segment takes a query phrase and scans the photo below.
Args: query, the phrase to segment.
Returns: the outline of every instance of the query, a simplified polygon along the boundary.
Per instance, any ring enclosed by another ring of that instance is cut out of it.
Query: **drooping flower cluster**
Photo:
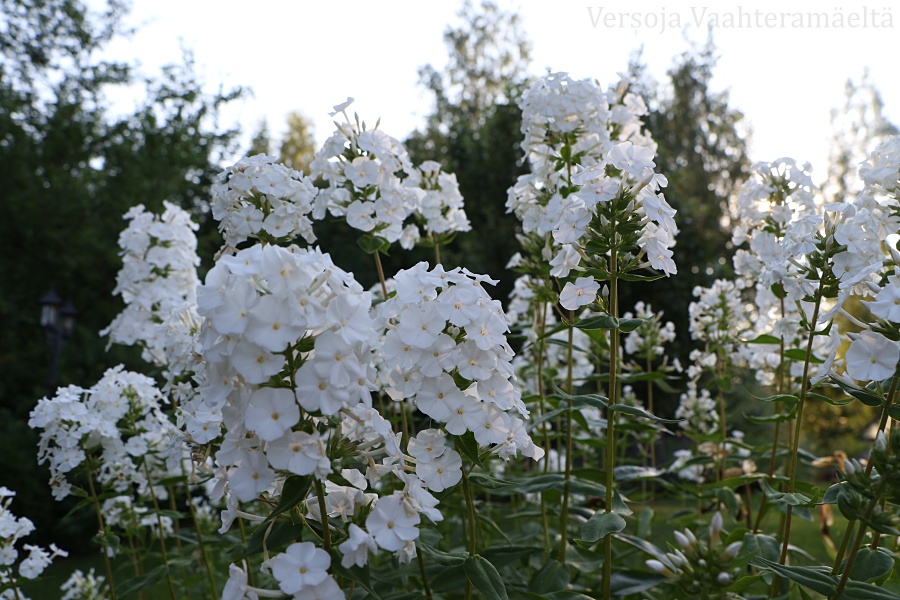
[[[119,236],[123,265],[117,276],[117,284],[113,293],[121,296],[126,307],[100,335],[108,335],[111,343],[142,346],[142,358],[149,363],[181,371],[190,354],[184,351],[185,344],[190,344],[190,336],[182,326],[184,318],[190,320],[195,301],[196,288],[200,284],[195,270],[200,263],[197,253],[196,226],[186,211],[168,202],[164,202],[165,210],[161,217],[147,212],[141,204],[131,209],[123,216],[129,223]]]
[[[496,446],[494,451],[505,459],[520,453],[537,458],[539,452],[525,430],[524,423],[515,413],[527,417],[528,412],[521,400],[511,362],[514,355],[505,338],[508,326],[500,303],[490,298],[481,284],[494,282],[486,277],[473,274],[464,269],[445,271],[439,265],[432,270],[424,262],[395,275],[397,294],[378,306],[378,323],[386,331],[380,353],[386,369],[387,393],[395,400],[400,401],[411,398],[422,413],[442,424],[447,433],[459,436],[470,430],[480,445]]]
[[[61,387],[53,399],[43,398],[32,411],[28,422],[30,427],[42,430],[39,443],[38,464],[49,463],[53,495],[58,501],[73,492],[69,474],[86,463],[101,484],[119,492],[131,491],[133,485],[138,494],[146,494],[149,483],[147,474],[164,472],[168,463],[179,464],[181,448],[172,443],[176,430],[161,409],[166,400],[149,377],[124,370],[121,365],[108,370],[96,385],[86,390],[76,386]]]
[[[316,241],[310,217],[317,191],[310,178],[277,162],[276,157],[258,155],[243,158],[220,174],[219,180],[212,188],[211,208],[227,246],[234,247],[250,238],[270,240],[290,241],[300,236],[310,244]]]
[[[26,544],[23,547],[29,554],[19,562],[16,570],[16,562],[19,558],[19,551],[16,547],[18,541],[32,533],[36,527],[28,518],[15,516],[9,508],[16,492],[0,485],[0,591],[0,600],[20,600],[26,598],[19,588],[18,578],[35,579],[49,566],[54,558],[67,556],[67,552],[61,550],[51,543],[50,551],[38,546]]]

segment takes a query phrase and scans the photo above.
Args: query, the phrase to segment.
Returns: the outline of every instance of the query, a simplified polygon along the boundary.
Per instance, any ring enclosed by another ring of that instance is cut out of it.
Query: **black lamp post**
[[[77,311],[70,299],[63,304],[62,300],[53,288],[48,292],[41,297],[39,301],[41,308],[40,326],[44,330],[50,351],[50,365],[46,385],[51,394],[54,390],[57,380],[59,359],[64,341],[72,336]]]

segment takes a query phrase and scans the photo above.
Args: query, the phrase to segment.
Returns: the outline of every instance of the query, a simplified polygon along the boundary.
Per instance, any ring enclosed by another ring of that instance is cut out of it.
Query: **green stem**
[[[467,507],[467,511],[469,530],[469,555],[473,557],[476,555],[477,546],[476,541],[476,518],[473,499],[470,487],[468,483],[468,477],[465,468],[463,468],[462,475],[463,491]],[[471,583],[467,578],[466,582],[465,593],[466,600],[471,600]]]
[[[417,552],[417,561],[419,566],[423,587],[427,600],[433,600],[433,596],[429,585],[428,578],[426,572],[425,566],[424,559],[421,552]],[[352,597],[352,595],[348,595],[348,597]]]
[[[570,494],[570,485],[572,465],[573,439],[572,425],[573,421],[572,415],[573,407],[572,399],[573,387],[573,364],[574,330],[573,324],[575,318],[574,311],[569,311],[570,326],[568,330],[567,351],[567,408],[565,421],[566,441],[566,449],[562,504],[560,518],[560,533],[561,537],[559,555],[559,561],[564,564],[566,561],[568,530],[568,513]]]
[[[786,493],[793,493],[796,481],[799,445],[805,401],[809,386],[809,370],[811,362],[812,352],[821,302],[821,292],[824,273],[820,278],[819,289],[816,294],[816,299],[810,324],[810,330],[805,357],[794,431],[792,442],[788,476],[789,478]],[[791,530],[792,505],[788,505],[785,516],[784,537],[780,560],[780,564],[786,564],[787,555]]]
[[[197,516],[196,510],[191,499],[189,487],[186,500],[189,508],[197,537],[199,550],[207,572],[210,589],[213,599],[218,598],[217,587],[214,575],[214,570],[210,560]]]
[[[388,292],[386,282],[382,265],[380,258],[380,251],[375,251],[374,255],[377,271],[382,289],[383,295],[386,301],[388,297]]]
[[[832,568],[831,574],[836,575],[839,570],[849,543],[856,520],[850,520],[840,542]],[[885,431],[889,414],[889,409],[892,405],[897,390],[899,378],[893,377],[891,383],[879,423],[878,433]],[[872,470],[874,464],[870,459],[866,466],[865,474],[868,478]]]
[[[102,516],[102,513],[98,497],[95,490],[91,473],[89,471],[88,476],[89,491],[94,504],[98,520],[101,535],[105,536],[105,527]],[[107,579],[111,600],[118,600],[113,581],[111,566],[108,553],[106,547],[100,547],[103,555],[105,567],[107,575]]]
[[[614,475],[615,459],[615,427],[616,415],[611,411],[607,410],[607,422],[606,475],[606,513],[611,513],[613,508]],[[617,378],[619,335],[619,330],[615,328],[610,330],[610,360],[608,406],[617,404],[617,391],[618,385]],[[611,250],[609,312],[612,317],[617,318],[618,314],[618,295],[617,274],[618,268],[617,249],[614,244]],[[611,598],[612,552],[612,535],[607,535],[604,539],[604,554],[603,577],[605,598]],[[610,230],[615,232],[615,223],[613,222]]]
[[[177,597],[175,591],[174,586],[168,566],[168,561],[165,540],[162,517],[149,469],[145,460],[143,465],[143,469],[147,479],[148,486],[157,519],[159,531],[158,531],[161,555],[163,564],[166,566],[166,577],[169,594],[172,600],[176,600]]]
[[[887,481],[887,477],[882,477],[876,490],[873,498],[871,498],[867,506],[852,548],[834,595],[834,600],[839,600],[847,583],[855,561],[863,541],[867,529],[866,522],[870,520],[875,508],[879,501],[884,488]]]
[[[316,479],[315,482],[315,486],[322,527],[322,538],[324,550],[327,552],[331,550],[331,540],[330,529],[326,506],[324,489],[320,480]]]
[[[434,248],[435,257],[435,261],[436,265],[441,265],[440,247],[437,236],[434,232],[431,235]]]

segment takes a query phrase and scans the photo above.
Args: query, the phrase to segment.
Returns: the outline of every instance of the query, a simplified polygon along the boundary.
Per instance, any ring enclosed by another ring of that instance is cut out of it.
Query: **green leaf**
[[[622,465],[614,468],[614,479],[618,482],[655,478],[660,476],[665,472],[658,469],[633,465]]]
[[[803,349],[787,349],[784,353],[787,358],[800,362],[805,362],[807,355],[807,351]],[[810,355],[810,364],[824,364],[823,360],[813,355]]]
[[[618,597],[639,594],[658,585],[659,584],[668,580],[665,576],[651,573],[636,571],[616,571],[612,575],[610,588],[613,595]]]
[[[812,502],[811,498],[803,494],[797,493],[787,493],[779,492],[770,486],[767,481],[762,480],[762,485],[767,498],[774,503],[782,503],[794,506],[811,506]]]
[[[286,479],[282,489],[282,493],[276,507],[266,518],[261,524],[262,528],[278,516],[292,509],[306,499],[311,483],[311,476],[300,476],[292,475]]]
[[[628,333],[633,331],[640,327],[644,322],[644,320],[639,318],[633,318],[629,319],[620,319],[618,329],[624,333]]]
[[[771,335],[763,334],[751,340],[744,340],[743,343],[748,344],[781,344],[781,339]]]
[[[374,254],[379,251],[386,254],[390,247],[390,242],[384,238],[367,233],[360,236],[357,240],[357,244],[362,250],[368,254]]]
[[[487,597],[493,600],[508,600],[508,596],[504,583],[496,569],[488,560],[481,556],[477,555],[466,558],[464,565],[466,576],[473,586]]]
[[[900,595],[872,584],[849,580],[843,593],[844,598],[860,600],[896,600],[900,599]]]
[[[831,377],[832,382],[836,383],[842,389],[847,393],[860,401],[867,406],[878,407],[884,405],[884,400],[881,396],[870,391],[848,383],[837,378]]]
[[[837,578],[830,575],[830,567],[804,567],[783,565],[758,556],[753,562],[757,566],[771,570],[782,576],[821,594],[828,596],[833,595],[836,588]]]
[[[615,329],[619,327],[619,321],[617,318],[610,315],[598,315],[579,320],[573,324],[574,327],[585,330],[608,329]]]
[[[568,566],[555,560],[551,559],[536,573],[529,584],[528,591],[533,593],[542,594],[558,591],[565,590],[568,586],[570,575]]]
[[[656,416],[642,409],[637,407],[619,404],[608,406],[608,410],[621,413],[644,418],[663,423],[678,423],[684,419],[664,419]]]
[[[264,542],[267,549],[275,548],[286,545],[300,538],[304,530],[302,526],[290,522],[285,520],[271,522],[271,529],[267,526],[260,526],[253,534],[248,541],[242,557],[243,558],[262,552]]]
[[[475,439],[474,435],[471,431],[467,431],[466,433],[460,436],[450,436],[453,438],[456,448],[459,450],[477,466],[484,467],[479,455],[478,443]]]
[[[582,529],[582,539],[587,542],[592,543],[600,540],[611,534],[618,533],[624,530],[626,526],[626,520],[620,515],[613,512],[597,512],[585,523]]]
[[[888,553],[881,549],[873,550],[869,548],[864,548],[858,551],[857,557],[850,574],[850,579],[858,581],[871,581],[889,573],[894,568],[894,560]]]
[[[144,575],[132,577],[123,583],[117,586],[117,597],[124,599],[150,587],[163,580],[166,576],[169,568],[165,565],[159,565]]]
[[[463,565],[468,556],[446,553],[421,542],[417,545],[435,562],[443,566],[453,567]]]

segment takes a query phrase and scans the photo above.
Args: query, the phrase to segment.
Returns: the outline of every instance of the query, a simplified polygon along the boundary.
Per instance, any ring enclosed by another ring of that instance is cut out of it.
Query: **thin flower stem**
[[[253,574],[251,569],[249,559],[244,559],[245,566],[245,570],[247,574],[248,582],[248,586],[254,586]],[[247,540],[245,528],[243,519],[237,519],[242,543],[245,547],[247,544]]]
[[[468,477],[465,468],[462,468],[462,475],[463,491],[467,507],[469,530],[469,556],[475,556],[477,552],[476,537],[476,518],[473,499],[470,487],[468,483]],[[466,600],[470,600],[472,591],[471,587],[471,583],[467,578],[466,582],[465,595]]]
[[[324,550],[327,552],[331,550],[331,540],[330,529],[326,507],[324,489],[320,480],[316,479],[315,486],[323,531],[322,538]]]
[[[822,288],[826,274],[822,273],[819,279],[819,287],[815,294],[815,302],[812,317],[810,321],[810,330],[805,357],[793,437],[791,441],[791,450],[786,493],[793,493],[796,480],[799,445],[804,406],[809,384],[809,370],[811,362],[812,352],[822,298]],[[783,543],[779,563],[785,566],[789,545],[793,505],[788,504],[786,511],[783,528]],[[769,597],[774,598],[780,587],[780,577],[776,574],[773,580]]]
[[[92,479],[91,473],[89,471],[88,480],[89,488],[96,512],[101,535],[105,535],[105,525],[103,521],[101,508],[99,502]],[[107,574],[107,581],[111,600],[117,600],[117,596],[114,585],[112,575],[112,571],[108,553],[105,547],[100,547],[103,555],[105,567]]]
[[[421,552],[417,552],[417,561],[419,566],[423,587],[427,600],[432,600],[433,596],[429,585],[428,578],[426,572],[424,559]],[[347,596],[352,598],[352,594]]]
[[[536,355],[537,375],[536,387],[539,395],[538,416],[542,417],[546,410],[546,392],[543,377],[543,366],[545,347],[545,338],[547,311],[547,302],[542,302],[537,322],[538,346]],[[545,562],[550,554],[549,518],[547,510],[546,491],[540,491],[544,550],[544,556]],[[544,459],[543,470],[546,474],[549,470],[550,443],[547,420],[543,420],[541,427],[544,449]]]
[[[215,580],[214,569],[210,560],[197,516],[196,510],[191,499],[188,487],[187,502],[191,515],[197,537],[199,550],[207,572],[210,589],[213,599],[218,598],[217,587]]]
[[[612,411],[607,410],[607,422],[606,475],[606,503],[605,510],[607,514],[611,513],[613,508],[614,475],[615,457],[615,422],[616,418]],[[619,337],[619,331],[616,327],[610,330],[610,350],[609,385],[608,403],[610,407],[617,403],[617,390],[618,386],[617,377]],[[610,278],[609,313],[613,318],[618,318],[618,272],[617,249],[614,244],[611,249],[610,268]],[[603,583],[605,592],[604,597],[611,598],[612,553],[612,535],[607,535],[604,539]],[[613,221],[611,231],[615,232],[615,225]]]
[[[375,251],[374,255],[377,271],[382,289],[383,295],[386,301],[388,297],[388,293],[385,276],[380,258],[380,251]]]
[[[437,236],[433,231],[431,235],[434,248],[435,260],[435,265],[441,265],[440,245]]]
[[[567,351],[567,363],[568,363],[566,384],[567,392],[567,408],[565,421],[566,441],[566,449],[562,504],[560,518],[560,540],[559,561],[564,564],[566,560],[568,530],[568,509],[570,493],[570,484],[572,464],[573,438],[572,426],[573,422],[572,414],[573,408],[572,398],[573,388],[573,364],[574,328],[573,324],[575,319],[574,311],[569,311],[569,318],[570,326],[568,330]]]
[[[148,486],[157,520],[159,531],[158,531],[162,561],[166,568],[166,577],[169,594],[172,600],[176,600],[177,597],[174,589],[174,585],[168,567],[168,562],[162,518],[157,498],[153,486],[153,482],[145,460],[143,464],[143,469],[147,479]]]

